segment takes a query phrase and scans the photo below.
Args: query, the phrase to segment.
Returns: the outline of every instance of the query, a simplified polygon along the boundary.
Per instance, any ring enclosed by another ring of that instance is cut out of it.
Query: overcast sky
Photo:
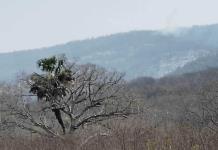
[[[218,0],[0,0],[0,52],[43,47],[64,43],[74,40],[83,39],[120,32],[124,32],[134,30],[159,29],[169,29],[181,26],[186,26],[218,23]]]

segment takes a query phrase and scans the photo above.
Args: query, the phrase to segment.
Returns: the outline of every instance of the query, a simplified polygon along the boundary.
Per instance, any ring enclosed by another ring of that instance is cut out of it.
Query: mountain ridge
[[[176,72],[179,73],[178,70],[191,63],[218,53],[218,24],[212,24],[214,25],[200,26],[194,26],[190,28],[186,28],[178,29],[178,31],[165,34],[161,31],[151,31],[147,30],[143,31],[136,31],[114,34],[107,36],[67,42],[64,44],[60,44],[49,47],[40,48],[0,54],[0,65],[1,69],[0,80],[6,80],[13,79],[18,72],[25,72],[29,73],[37,70],[36,65],[36,61],[41,58],[61,54],[65,54],[69,60],[73,60],[77,59],[79,63],[91,63],[99,65],[107,69],[111,69],[126,73],[126,79],[132,79],[141,76],[149,76],[157,78]],[[199,65],[197,71],[202,67]],[[186,69],[183,70],[184,74]]]

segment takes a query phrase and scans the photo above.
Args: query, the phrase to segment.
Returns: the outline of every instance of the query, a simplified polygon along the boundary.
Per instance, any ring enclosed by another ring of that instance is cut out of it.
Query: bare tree
[[[199,95],[200,103],[199,107],[201,111],[200,115],[202,119],[202,122],[206,125],[211,129],[217,132],[218,130],[218,83],[216,82],[211,82],[209,83],[201,89],[201,91]]]
[[[131,114],[129,109],[134,98],[127,87],[125,82],[123,79],[123,75],[116,72],[109,72],[104,69],[91,64],[85,65],[77,65],[68,63],[65,58],[50,57],[52,58],[41,59],[37,62],[42,72],[41,74],[37,73],[33,73],[25,82],[30,87],[30,96],[33,96],[30,100],[22,101],[18,102],[21,104],[12,105],[10,106],[11,114],[16,119],[12,123],[21,128],[38,134],[50,136],[56,136],[59,134],[56,129],[57,125],[55,121],[59,123],[63,131],[63,134],[68,133],[72,133],[77,129],[86,124],[94,124],[115,117],[125,117],[130,114]],[[28,98],[29,94],[25,94],[25,89],[22,95]],[[38,101],[34,100],[34,96],[38,99]]]

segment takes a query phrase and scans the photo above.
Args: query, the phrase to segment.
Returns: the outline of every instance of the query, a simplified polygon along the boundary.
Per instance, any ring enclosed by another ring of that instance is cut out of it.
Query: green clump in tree
[[[49,101],[52,108],[51,108],[63,130],[63,133],[65,133],[65,127],[61,116],[61,112],[60,112],[62,108],[59,103],[62,98],[67,95],[68,91],[66,84],[73,81],[72,73],[71,70],[66,68],[65,63],[65,59],[59,59],[54,56],[53,57],[47,58],[42,59],[37,62],[38,66],[44,74],[40,75],[35,73],[31,76],[31,80],[33,83],[30,88],[30,92],[37,95],[38,99],[41,100]]]
[[[20,106],[15,105],[12,110],[13,114],[16,118],[15,123],[20,128],[42,135],[50,136],[54,137],[59,135],[58,133],[56,121],[58,122],[62,129],[63,133],[72,133],[76,130],[85,125],[98,124],[109,119],[120,117],[125,117],[131,114],[130,105],[134,98],[127,86],[122,74],[115,72],[106,71],[105,69],[92,64],[78,65],[74,63],[69,63],[65,57],[58,57],[54,56],[48,58],[40,59],[37,64],[41,72],[31,74],[24,83],[29,85],[29,92],[38,98],[38,101],[33,106],[31,102],[27,108],[25,104]],[[51,115],[51,112],[56,116],[54,121]]]

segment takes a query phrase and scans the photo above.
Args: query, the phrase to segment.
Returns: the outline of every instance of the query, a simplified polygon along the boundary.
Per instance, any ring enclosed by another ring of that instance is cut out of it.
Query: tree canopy
[[[129,109],[131,104],[134,99],[127,87],[122,74],[115,72],[111,72],[92,64],[78,65],[74,63],[69,63],[65,57],[60,57],[55,56],[47,58],[41,59],[37,62],[40,72],[31,74],[26,83],[29,85],[29,92],[36,96],[38,99],[38,110],[36,114],[32,107],[17,108],[13,109],[21,121],[21,127],[37,133],[50,135],[51,136],[55,136],[59,134],[57,131],[58,126],[53,125],[56,120],[62,128],[63,134],[68,133],[72,133],[80,127],[86,124],[90,125],[93,124],[97,124],[102,121],[117,117],[125,117],[131,113]],[[52,120],[52,113],[57,118]],[[25,116],[24,120],[19,116]]]

